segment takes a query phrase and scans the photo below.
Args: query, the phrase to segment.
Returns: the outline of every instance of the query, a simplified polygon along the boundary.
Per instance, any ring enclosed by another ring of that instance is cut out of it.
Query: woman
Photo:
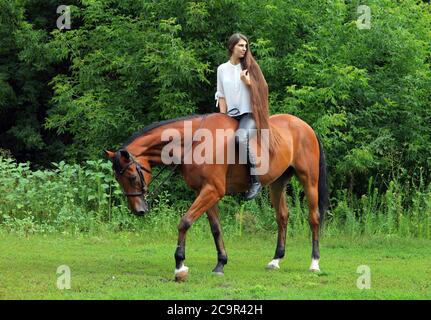
[[[220,112],[225,113],[239,121],[238,129],[244,129],[236,131],[236,141],[240,146],[240,150],[247,150],[247,163],[251,179],[251,185],[245,197],[247,201],[256,197],[260,191],[262,187],[257,175],[252,174],[252,170],[256,165],[256,156],[254,150],[251,149],[248,143],[252,133],[256,132],[259,139],[261,129],[269,129],[268,88],[266,81],[248,46],[249,42],[246,36],[239,33],[235,33],[230,38],[228,42],[228,47],[229,61],[220,65],[217,70],[217,91],[215,95]],[[270,139],[270,153],[274,148],[272,139]]]

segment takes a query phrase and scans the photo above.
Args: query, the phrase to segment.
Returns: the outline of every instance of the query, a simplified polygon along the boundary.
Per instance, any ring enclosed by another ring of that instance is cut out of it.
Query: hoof
[[[313,258],[311,265],[309,269],[309,272],[320,272],[319,261],[320,260],[314,259]]]
[[[212,274],[216,276],[224,276],[224,272],[218,271],[213,271]]]
[[[186,280],[188,275],[188,272],[189,268],[183,265],[180,269],[176,269],[175,272],[175,281],[177,282],[181,282]]]
[[[275,259],[273,260],[269,263],[267,264],[266,269],[273,270],[280,269],[279,264],[279,259]]]

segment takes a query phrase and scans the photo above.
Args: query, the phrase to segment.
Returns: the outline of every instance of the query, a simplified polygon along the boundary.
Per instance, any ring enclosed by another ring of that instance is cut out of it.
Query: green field
[[[154,234],[110,233],[94,236],[33,235],[25,237],[5,233],[0,235],[0,299],[7,299],[431,299],[431,240],[393,238],[324,238],[321,243],[321,274],[312,274],[307,271],[310,261],[310,244],[308,239],[288,239],[285,259],[281,262],[281,270],[265,270],[265,265],[271,260],[275,243],[274,237],[255,235],[232,236],[225,239],[230,261],[225,268],[225,277],[213,276],[211,272],[217,260],[211,236],[191,234],[188,238],[186,253],[186,263],[190,268],[189,279],[183,283],[173,282],[174,261],[173,257],[176,241],[174,235],[164,236]],[[61,290],[57,288],[57,268],[61,265],[67,265],[71,271],[71,289]],[[362,264],[371,268],[371,288],[361,290],[355,285],[360,274],[356,270]]]

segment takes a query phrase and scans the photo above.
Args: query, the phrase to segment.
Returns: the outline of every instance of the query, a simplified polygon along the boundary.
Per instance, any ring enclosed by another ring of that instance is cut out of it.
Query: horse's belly
[[[228,166],[226,177],[226,194],[231,195],[247,191],[249,187],[250,181],[249,174],[246,166],[239,164],[232,164]]]

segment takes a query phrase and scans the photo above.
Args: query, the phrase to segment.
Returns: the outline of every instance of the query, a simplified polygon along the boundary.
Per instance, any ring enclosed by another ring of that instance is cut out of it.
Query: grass
[[[271,260],[275,247],[275,236],[267,236],[259,234],[227,237],[225,242],[229,257],[224,277],[217,277],[210,273],[216,262],[216,252],[210,235],[189,234],[186,251],[186,265],[190,267],[189,279],[184,283],[173,282],[174,261],[173,256],[176,244],[175,235],[116,233],[71,236],[53,235],[33,235],[25,237],[3,232],[0,236],[0,299],[431,299],[431,241],[423,239],[403,239],[395,237],[351,238],[332,237],[324,238],[321,243],[321,274],[308,273],[311,249],[310,240],[300,238],[288,239],[285,259],[281,263],[281,270],[265,270],[265,265]],[[71,268],[71,290],[61,290],[57,288],[57,269],[62,264]],[[356,272],[359,265],[368,265],[371,269],[371,289],[358,290],[356,283],[360,274]]]

